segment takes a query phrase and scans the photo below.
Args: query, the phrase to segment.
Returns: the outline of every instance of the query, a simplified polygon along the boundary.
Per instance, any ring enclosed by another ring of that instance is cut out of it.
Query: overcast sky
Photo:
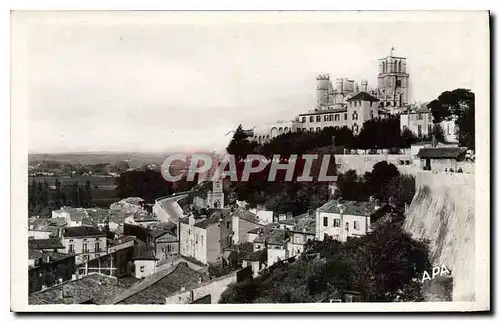
[[[189,149],[222,149],[230,138],[224,134],[242,123],[247,127],[279,119],[292,119],[299,113],[311,109],[315,103],[315,77],[317,73],[330,73],[332,77],[348,77],[357,80],[367,79],[369,85],[376,85],[377,59],[386,56],[393,45],[395,55],[407,57],[407,66],[410,77],[410,101],[430,101],[443,91],[461,87],[474,89],[474,48],[481,45],[466,18],[449,21],[387,22],[371,23],[354,22],[261,24],[257,23],[205,24],[147,24],[93,22],[89,19],[82,23],[41,23],[31,29],[27,43],[28,52],[29,152],[124,151],[167,151]]]

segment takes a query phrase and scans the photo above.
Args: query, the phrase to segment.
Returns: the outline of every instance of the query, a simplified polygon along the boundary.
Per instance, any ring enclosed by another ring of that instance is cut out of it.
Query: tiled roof
[[[70,219],[73,221],[82,221],[87,215],[85,213],[81,212],[73,212],[75,213],[70,213]]]
[[[267,248],[253,252],[244,254],[243,253],[240,257],[241,259],[249,261],[253,261],[266,262],[267,260]]]
[[[29,249],[29,259],[33,259],[35,262],[34,267],[40,266],[40,263],[36,261],[42,259],[43,259],[43,263],[51,263],[59,261],[65,259],[69,257],[75,257],[75,254],[69,254],[50,251],[45,251]]]
[[[106,234],[98,229],[94,227],[88,226],[81,226],[77,227],[71,227],[65,228],[63,233],[64,237],[77,237],[96,236],[106,236]]]
[[[135,285],[132,289],[118,299],[119,300],[113,304],[165,304],[165,298],[174,293],[180,291],[182,287],[188,289],[198,283],[200,277],[206,279],[205,275],[188,267],[188,265],[184,262],[178,264],[174,270],[170,272],[163,271],[158,273],[144,281]]]
[[[220,220],[224,218],[230,214],[230,210],[228,209],[209,209],[210,213],[211,211],[212,213],[208,218],[201,221],[195,224],[194,226],[199,227],[205,229],[212,225],[217,224]]]
[[[342,214],[347,215],[370,216],[375,210],[375,204],[371,202],[358,201],[342,200],[335,199],[331,200],[316,210],[320,212],[331,213],[340,213],[342,208]]]
[[[112,240],[110,239],[108,239],[108,246],[110,247],[118,245],[123,244],[136,239],[136,236],[124,235],[122,236],[121,236]]]
[[[138,245],[134,246],[132,260],[159,260],[155,257],[155,253],[154,250],[151,246],[144,244],[142,245]]]
[[[351,97],[346,100],[349,101],[368,101],[373,102],[380,101],[377,98],[365,92],[358,92],[358,93]]]
[[[46,289],[46,290],[34,293],[29,296],[29,304],[32,305],[55,304],[78,304],[90,301],[97,304],[102,304],[105,300],[125,291],[126,288],[121,285],[116,279],[102,274],[92,273],[82,278],[66,282],[57,286]]]
[[[294,224],[292,231],[310,234],[315,234],[316,230],[316,217],[314,212],[310,214],[308,213],[307,213],[297,216],[293,218]]]
[[[231,213],[234,215],[232,216],[237,216],[241,219],[245,220],[252,223],[259,224],[261,224],[260,223],[256,215],[247,210],[245,210],[240,208]]]
[[[451,147],[437,147],[435,148],[421,148],[418,153],[417,156],[421,158],[442,159],[454,159],[466,154],[467,148]]]
[[[275,229],[263,228],[262,233],[257,236],[254,240],[254,243],[263,243],[267,242],[267,244],[276,245],[283,245],[287,238],[286,234],[288,233],[284,230],[279,229]]]
[[[66,248],[62,245],[61,241],[57,238],[50,238],[46,239],[29,239],[28,242],[28,247],[31,249],[37,250],[50,249],[59,249]]]

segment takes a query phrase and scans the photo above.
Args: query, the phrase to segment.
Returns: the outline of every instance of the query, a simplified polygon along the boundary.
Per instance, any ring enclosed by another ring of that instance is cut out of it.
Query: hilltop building
[[[317,132],[326,127],[340,128],[345,126],[351,129],[357,135],[365,122],[374,118],[385,117],[391,114],[399,114],[408,103],[409,75],[407,71],[406,58],[394,56],[392,49],[389,55],[379,60],[379,72],[377,76],[377,83],[374,89],[369,88],[367,80],[362,80],[360,85],[354,80],[347,78],[335,78],[335,86],[329,74],[321,74],[316,77],[316,106],[308,111],[300,114],[293,120],[262,124],[254,128],[253,140],[262,144],[281,134],[291,132]]]

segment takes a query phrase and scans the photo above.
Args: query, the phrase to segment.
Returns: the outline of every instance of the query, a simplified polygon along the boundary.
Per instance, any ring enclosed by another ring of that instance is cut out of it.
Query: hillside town
[[[317,105],[291,121],[282,121],[236,130],[227,152],[244,156],[258,146],[265,150],[272,143],[285,148],[288,136],[297,141],[299,136],[311,138],[312,149],[326,148],[334,154],[331,162],[340,178],[335,182],[328,182],[321,199],[313,186],[282,195],[258,194],[268,188],[249,188],[255,181],[229,189],[224,177],[213,180],[200,176],[192,188],[148,200],[138,195],[129,196],[113,203],[108,207],[75,207],[64,205],[51,210],[50,217],[31,216],[28,223],[29,270],[29,304],[175,304],[230,303],[231,291],[242,285],[253,285],[278,271],[293,272],[306,262],[331,263],[331,255],[323,248],[339,249],[360,241],[367,244],[375,233],[395,223],[403,223],[409,214],[423,184],[420,178],[441,178],[445,181],[474,174],[474,148],[466,143],[456,122],[460,115],[451,113],[437,120],[434,106],[440,102],[410,103],[408,92],[410,78],[406,58],[395,56],[392,49],[388,56],[378,60],[379,71],[377,87],[369,88],[365,79],[359,84],[349,78],[337,78],[334,85],[329,75],[323,74],[317,77]],[[397,134],[405,133],[413,139],[401,145],[367,144],[361,143],[370,123],[395,121]],[[337,282],[321,297],[311,297],[311,301],[342,302],[367,301],[364,294],[355,283],[347,285]],[[397,195],[406,189],[390,187],[386,182],[406,176],[412,179],[410,197]],[[340,134],[346,130],[361,141],[352,144]],[[293,290],[276,301],[293,303]],[[316,293],[313,278],[307,280],[310,295]],[[368,192],[360,188],[350,188],[349,184],[359,187],[373,185]],[[329,138],[325,143],[318,143],[322,134]],[[404,295],[398,295],[390,300],[404,300]],[[307,204],[293,201],[307,199]],[[117,171],[114,166],[106,174]],[[459,108],[466,103],[459,99]],[[391,170],[397,172],[387,179]],[[261,300],[272,297],[266,293]],[[394,292],[405,287],[398,285]],[[354,179],[347,179],[354,172]],[[475,189],[464,185],[463,189]]]

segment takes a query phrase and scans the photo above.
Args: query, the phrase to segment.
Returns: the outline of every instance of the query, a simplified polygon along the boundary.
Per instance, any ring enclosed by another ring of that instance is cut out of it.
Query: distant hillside
[[[131,153],[95,152],[90,153],[65,153],[43,154],[28,154],[28,160],[30,164],[47,161],[53,161],[75,163],[95,164],[104,163],[109,163],[113,164],[120,161],[127,161],[131,167],[138,167],[144,164],[155,164],[160,165],[164,160],[167,153]]]

